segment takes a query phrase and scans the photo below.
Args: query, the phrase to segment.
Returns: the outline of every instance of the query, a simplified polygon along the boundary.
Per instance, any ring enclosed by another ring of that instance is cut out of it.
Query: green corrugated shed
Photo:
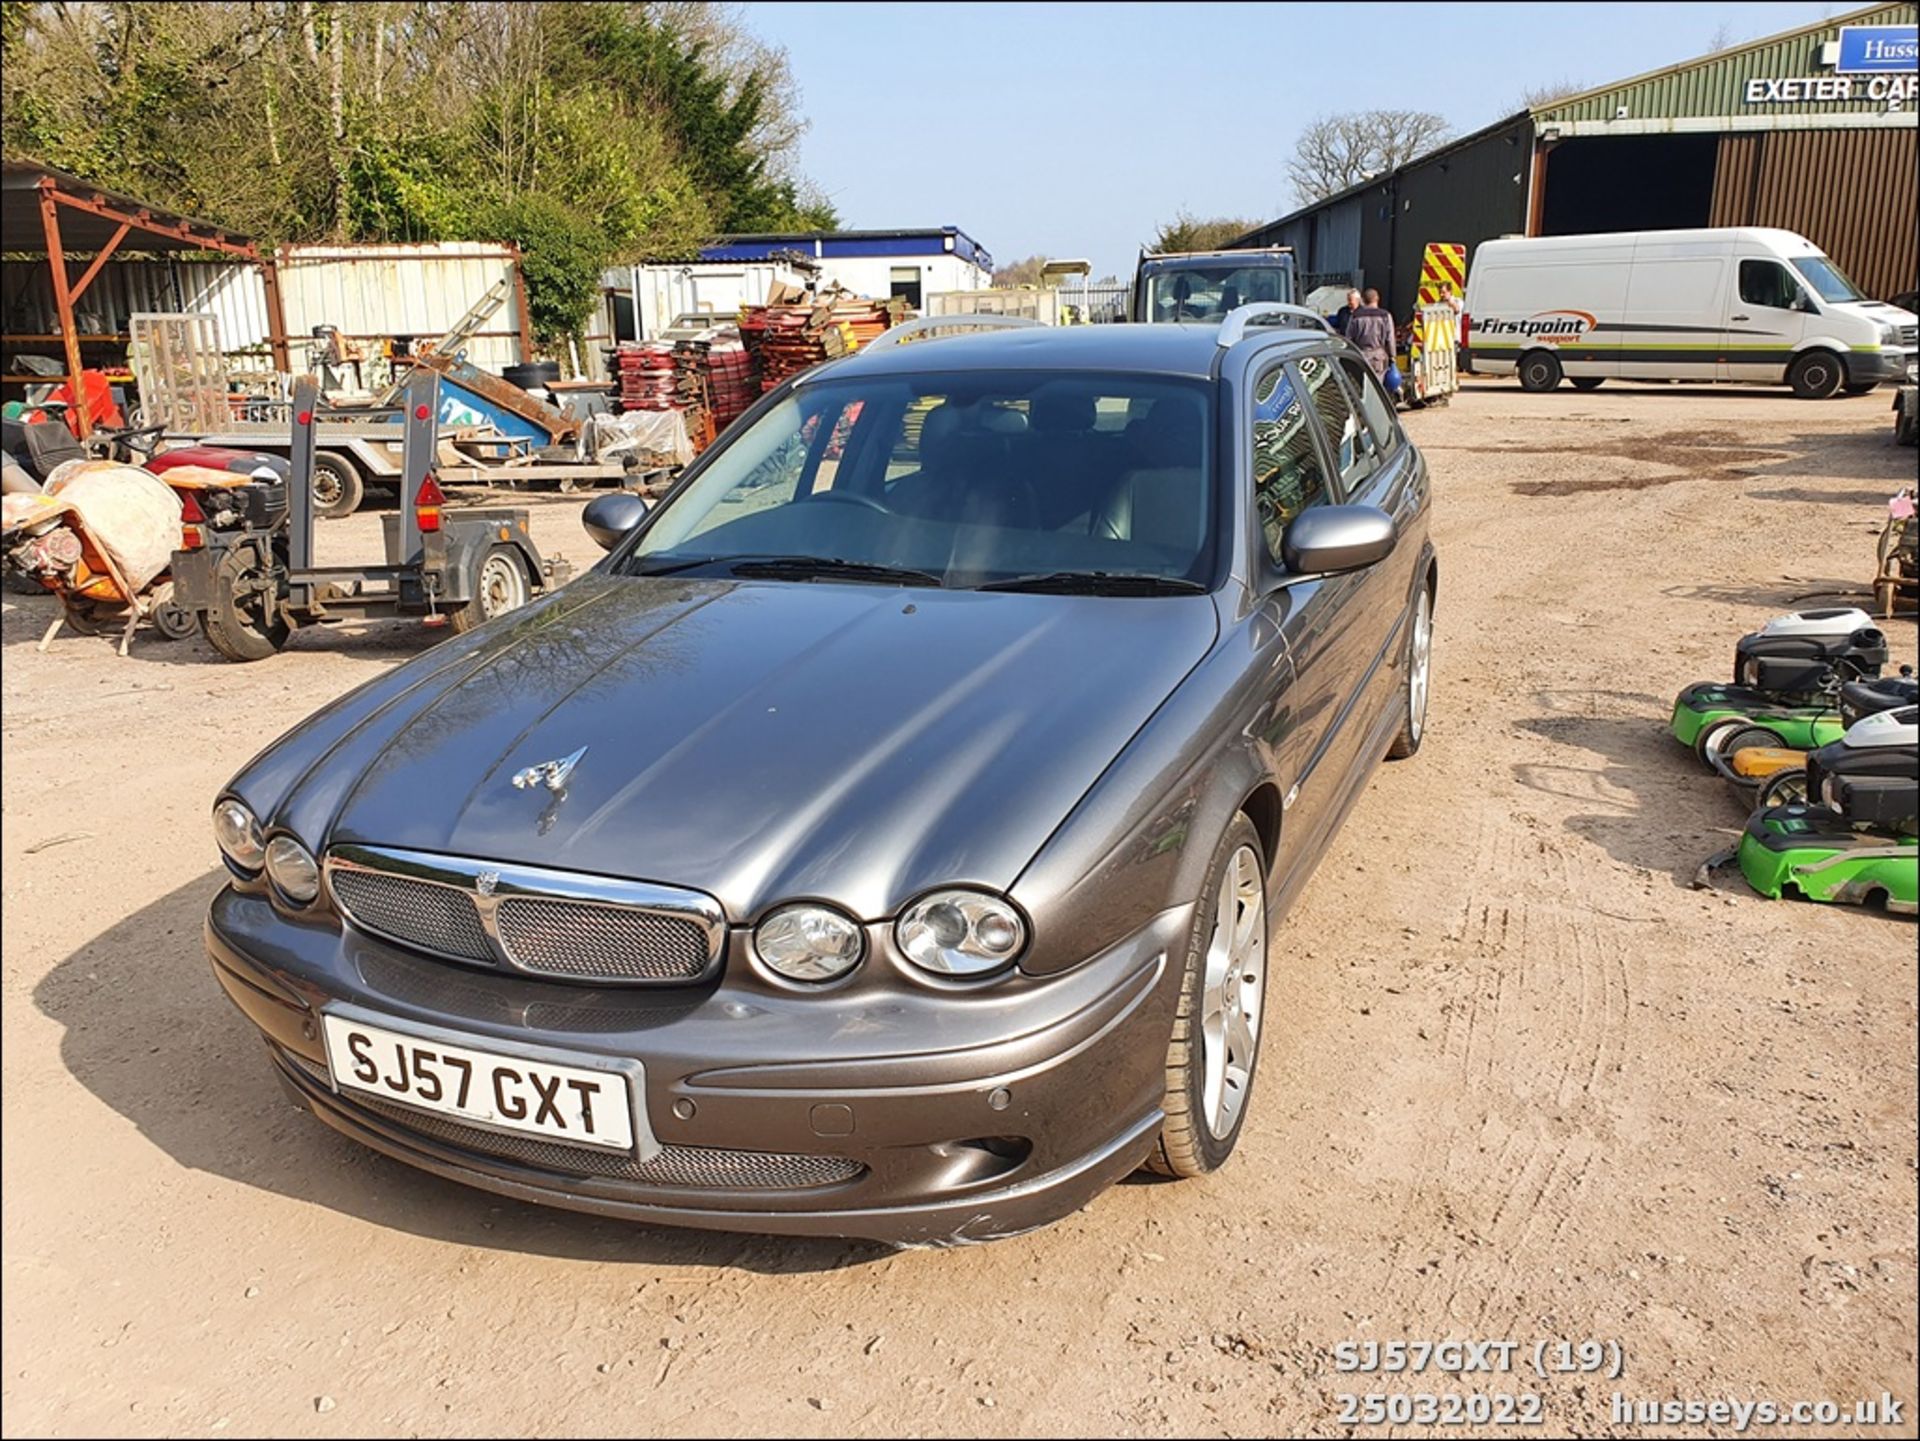
[[[1806,77],[1833,74],[1816,63],[1822,42],[1837,38],[1841,25],[1916,24],[1920,5],[1908,3],[1872,6],[1796,30],[1746,44],[1557,101],[1534,112],[1537,125],[1616,121],[1617,111],[1625,106],[1628,122],[1717,118],[1731,121],[1734,129],[1759,117],[1789,115],[1886,115],[1885,105],[1860,98],[1848,101],[1779,102],[1760,107],[1745,103],[1746,81],[1753,76]],[[1914,106],[1887,116],[1884,123],[1915,125]]]

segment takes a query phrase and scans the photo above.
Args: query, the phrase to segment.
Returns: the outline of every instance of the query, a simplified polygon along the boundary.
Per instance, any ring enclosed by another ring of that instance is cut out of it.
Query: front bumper
[[[279,1078],[300,1104],[341,1133],[424,1170],[505,1195],[644,1222],[755,1232],[855,1237],[907,1244],[952,1244],[1017,1233],[1068,1215],[1141,1163],[1161,1124],[1165,1058],[1192,908],[1164,911],[1144,930],[1058,977],[1011,977],[987,988],[956,992],[875,976],[845,991],[804,994],[767,984],[745,959],[745,935],[733,934],[719,979],[692,988],[603,989],[468,969],[391,947],[329,922],[296,922],[259,895],[227,888],[214,900],[205,935],[216,978],[266,1039]],[[552,1052],[641,1061],[645,1122],[665,1149],[646,1163],[490,1133],[334,1088],[327,1076],[319,1014],[338,1004],[377,1014],[398,1030],[412,1025]]]
[[[1913,384],[1920,373],[1920,351],[1887,346],[1877,351],[1854,351],[1848,358],[1848,376],[1851,381],[1863,384],[1870,382],[1882,384]]]

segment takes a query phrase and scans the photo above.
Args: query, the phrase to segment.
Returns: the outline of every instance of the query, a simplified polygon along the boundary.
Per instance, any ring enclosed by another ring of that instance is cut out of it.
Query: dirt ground
[[[283,1102],[253,1033],[209,977],[198,930],[219,874],[206,815],[216,788],[269,736],[432,639],[403,624],[299,636],[284,657],[247,668],[144,635],[124,661],[104,641],[66,637],[35,653],[48,605],[8,595],[4,615],[4,1426],[8,1434],[835,1434],[1341,1434],[1340,1393],[1537,1392],[1549,1433],[1618,1434],[1610,1398],[1903,1399],[1913,1435],[1916,1309],[1916,959],[1911,921],[1755,898],[1733,877],[1711,893],[1688,889],[1696,864],[1737,831],[1741,810],[1664,732],[1672,694],[1726,669],[1734,636],[1801,602],[1864,599],[1883,502],[1915,457],[1892,446],[1885,395],[1811,405],[1775,393],[1626,387],[1539,396],[1480,381],[1449,408],[1408,417],[1435,470],[1441,573],[1433,728],[1422,756],[1383,769],[1277,938],[1267,1046],[1250,1120],[1232,1164],[1206,1182],[1122,1185],[1050,1230],[977,1248],[933,1252],[644,1229],[501,1201],[365,1153]],[[1341,1375],[1335,1343],[1440,1338],[1516,1340],[1617,1341],[1626,1378]],[[586,562],[575,498],[537,497],[537,539]],[[324,544],[377,543],[377,516],[329,524]],[[1914,659],[1915,625],[1889,625],[1898,658]]]

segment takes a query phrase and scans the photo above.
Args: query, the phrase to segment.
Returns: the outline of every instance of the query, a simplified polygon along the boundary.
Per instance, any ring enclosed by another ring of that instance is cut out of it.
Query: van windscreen
[[[1829,302],[1848,302],[1864,300],[1864,296],[1832,261],[1825,256],[1816,255],[1794,258],[1791,263],[1811,288],[1820,298]]]

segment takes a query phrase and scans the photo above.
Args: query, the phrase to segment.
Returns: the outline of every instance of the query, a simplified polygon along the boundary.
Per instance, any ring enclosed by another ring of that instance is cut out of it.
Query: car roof
[[[868,350],[819,368],[812,374],[822,379],[964,370],[1095,370],[1210,378],[1219,348],[1217,323],[1113,323],[1057,327],[1036,325],[946,335]],[[1296,327],[1256,326],[1246,341],[1297,338],[1302,344],[1327,338],[1325,333]]]

